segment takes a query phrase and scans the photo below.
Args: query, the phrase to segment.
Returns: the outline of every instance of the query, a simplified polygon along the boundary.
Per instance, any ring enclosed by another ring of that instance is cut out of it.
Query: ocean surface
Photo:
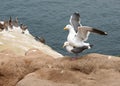
[[[120,55],[120,0],[1,0],[0,5],[0,20],[7,20],[11,15],[14,19],[17,16],[20,22],[27,25],[31,34],[34,36],[41,36],[45,38],[46,39],[46,43],[50,46],[55,50],[64,55],[69,55],[69,54],[62,46],[64,42],[67,39],[68,31],[64,31],[63,29],[65,26],[65,25],[69,24],[69,19],[71,14],[75,12],[79,12],[81,16],[81,21],[82,25],[86,25],[98,28],[104,31],[108,32],[108,34],[107,36],[103,36],[95,34],[91,34],[88,41],[87,42],[94,45],[92,49],[84,51],[82,54],[95,53],[107,54],[114,55]]]

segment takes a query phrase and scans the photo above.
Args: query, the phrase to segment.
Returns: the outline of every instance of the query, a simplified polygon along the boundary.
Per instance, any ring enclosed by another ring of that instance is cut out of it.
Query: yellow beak
[[[64,48],[65,46],[66,45],[61,46]]]
[[[69,29],[65,27],[64,30],[68,30]]]

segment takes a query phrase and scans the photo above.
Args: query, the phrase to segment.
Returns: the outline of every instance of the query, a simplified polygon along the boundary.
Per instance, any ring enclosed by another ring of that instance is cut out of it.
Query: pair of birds
[[[10,19],[7,21],[0,22],[0,30],[3,31],[3,30],[10,31],[15,28],[21,27],[20,28],[22,31],[23,34],[24,32],[28,27],[26,25],[20,24],[20,25],[19,27],[18,18],[16,16],[15,20],[12,20],[11,16]]]
[[[67,37],[67,41],[65,41],[63,47],[65,47],[68,52],[73,53],[76,55],[77,58],[78,54],[87,49],[91,49],[93,45],[89,44],[90,43],[85,43],[86,40],[87,42],[88,37],[90,34],[90,32],[96,33],[102,35],[107,35],[107,33],[105,32],[92,27],[86,26],[82,26],[80,22],[80,14],[76,12],[72,14],[69,21],[71,23],[67,25],[66,25],[64,29],[65,30],[69,30],[69,33]]]

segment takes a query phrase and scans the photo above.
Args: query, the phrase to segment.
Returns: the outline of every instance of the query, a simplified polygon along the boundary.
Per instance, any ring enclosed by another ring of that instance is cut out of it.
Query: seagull
[[[71,53],[75,54],[75,57],[73,58],[77,58],[78,54],[82,52],[87,49],[89,49],[89,47],[87,46],[77,47],[71,46],[69,42],[67,41],[65,41],[63,47],[64,48],[65,47],[68,52]],[[93,45],[90,45],[91,48]]]
[[[90,43],[85,43],[86,40],[87,42],[88,37],[92,31],[92,33],[96,33],[100,35],[107,35],[107,32],[102,31],[96,28],[88,26],[82,26],[80,23],[80,14],[78,13],[73,13],[70,18],[70,24],[66,25],[64,29],[64,30],[68,30],[69,32],[67,38],[67,42],[64,43],[64,47],[65,46],[67,51],[71,53],[75,53],[77,57],[77,54],[85,50],[86,49],[91,49],[93,45],[89,44]]]
[[[72,46],[77,47],[88,46],[90,50],[90,44],[89,43],[85,43],[80,37],[79,39],[79,36],[75,31],[73,27],[69,24],[65,26],[67,27],[64,28],[64,30],[69,30],[69,34],[68,35],[67,40],[70,44]]]
[[[107,32],[102,31],[96,28],[88,26],[82,26],[80,23],[80,14],[78,13],[73,13],[70,18],[70,24],[66,25],[64,29],[65,30],[69,30],[69,35],[68,33],[67,41],[73,46],[77,47],[86,46],[90,46],[90,44],[89,43],[85,43],[86,40],[87,42],[88,37],[90,34],[90,32],[95,33],[102,35],[107,35]]]

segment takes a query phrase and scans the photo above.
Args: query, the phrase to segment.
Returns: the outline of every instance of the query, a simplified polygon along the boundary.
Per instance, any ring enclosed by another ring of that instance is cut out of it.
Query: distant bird
[[[4,21],[4,24],[3,25],[5,30],[7,31],[9,27],[9,21]]]
[[[78,54],[82,52],[87,49],[89,49],[89,47],[87,46],[77,47],[71,46],[69,42],[67,41],[65,42],[64,43],[63,47],[65,47],[68,52],[71,53],[75,54],[75,57],[73,58],[77,58]],[[93,45],[90,45],[91,48]]]
[[[42,37],[37,36],[36,35],[35,40],[40,41],[40,42],[45,44],[46,43],[44,38]]]
[[[16,16],[15,20],[12,21],[13,26],[18,27],[19,26],[18,22],[18,18]]]
[[[13,29],[12,17],[10,15],[10,18],[8,22],[8,24],[11,30],[12,29]]]
[[[28,27],[26,25],[20,24],[20,28],[21,28],[23,34],[26,32],[24,31],[28,29]]]
[[[0,23],[0,31],[3,31],[4,29],[4,25]]]

